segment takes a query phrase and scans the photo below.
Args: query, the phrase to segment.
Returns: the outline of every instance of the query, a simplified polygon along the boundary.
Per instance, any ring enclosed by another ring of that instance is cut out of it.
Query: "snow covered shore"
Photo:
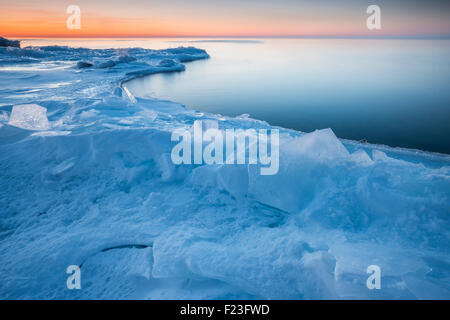
[[[154,73],[183,71],[186,62],[209,57],[204,50],[193,48],[154,50],[132,48],[124,50],[74,48],[53,46],[36,48],[0,48],[0,299],[103,299],[222,299],[237,298],[288,299],[342,299],[365,298],[410,299],[450,299],[450,156],[395,149],[339,140],[329,128],[306,134],[280,128],[279,173],[264,177],[256,165],[174,165],[171,160],[171,132],[176,129],[191,127],[195,120],[219,121],[221,129],[272,129],[269,124],[243,116],[235,118],[197,112],[175,102],[135,98],[126,88],[126,79]],[[66,268],[70,265],[81,266],[82,290],[68,290]],[[376,264],[382,269],[381,290],[369,290],[366,286],[367,268]],[[37,108],[15,106],[37,104]]]

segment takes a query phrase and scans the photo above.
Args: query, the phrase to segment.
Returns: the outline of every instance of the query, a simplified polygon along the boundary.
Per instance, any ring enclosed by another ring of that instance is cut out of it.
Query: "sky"
[[[13,38],[28,37],[45,37],[74,38],[98,37],[102,38],[115,37],[123,38],[132,37],[298,37],[371,36],[450,37],[450,1],[430,0],[281,0],[274,1],[254,0],[92,0],[0,0],[0,36]],[[371,4],[379,5],[381,11],[381,30],[368,30],[366,26],[367,8]],[[66,21],[70,15],[66,13],[68,5],[78,5],[81,11],[81,28],[72,30],[67,28]]]

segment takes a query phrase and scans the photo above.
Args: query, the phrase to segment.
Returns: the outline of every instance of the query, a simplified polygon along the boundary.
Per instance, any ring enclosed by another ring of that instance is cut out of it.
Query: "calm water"
[[[24,45],[40,45],[55,44],[96,48],[125,47],[163,48],[189,45],[206,49],[210,55],[211,59],[188,63],[185,72],[153,75],[131,81],[126,85],[136,96],[150,96],[177,101],[197,110],[232,116],[249,113],[253,118],[262,119],[272,124],[308,132],[315,129],[331,127],[338,137],[358,140],[365,139],[370,142],[446,153],[450,153],[450,40],[386,40],[266,39],[259,41],[199,41],[192,39],[158,39],[130,40],[39,40],[25,41]]]

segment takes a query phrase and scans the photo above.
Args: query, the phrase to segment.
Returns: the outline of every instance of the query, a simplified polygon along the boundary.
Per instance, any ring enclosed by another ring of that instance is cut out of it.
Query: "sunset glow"
[[[198,0],[189,2],[177,0],[157,1],[132,0],[126,1],[85,1],[62,1],[52,0],[41,2],[26,0],[10,1],[0,0],[0,35],[7,37],[153,37],[181,36],[210,37],[319,36],[448,36],[450,32],[449,5],[445,2],[439,2],[432,8],[423,6],[417,1],[378,1],[382,11],[382,30],[371,31],[366,28],[366,8],[370,2],[347,0],[336,6],[334,1],[327,0],[317,1],[298,1],[286,0],[273,2],[265,1],[212,1]],[[66,10],[71,3],[81,7],[81,30],[69,30],[66,26],[67,15]]]

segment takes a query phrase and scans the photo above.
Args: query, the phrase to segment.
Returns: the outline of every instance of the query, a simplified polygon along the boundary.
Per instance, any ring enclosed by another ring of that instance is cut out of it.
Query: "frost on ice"
[[[91,299],[111,298],[160,299],[325,299],[450,299],[450,156],[339,140],[329,128],[307,134],[280,128],[278,175],[261,176],[258,165],[174,165],[170,159],[172,130],[190,128],[196,120],[220,122],[220,129],[271,129],[269,124],[243,116],[234,118],[196,112],[174,102],[134,97],[126,88],[126,81],[140,75],[184,70],[184,62],[209,57],[204,50],[189,48],[158,50],[131,48],[123,52],[112,49],[95,50],[54,46],[35,48],[0,48],[0,56],[6,64],[14,67],[0,73],[0,262],[0,299]],[[82,290],[67,290],[65,269],[71,265],[80,266]],[[366,288],[367,269],[372,264],[382,268],[381,291]]]

